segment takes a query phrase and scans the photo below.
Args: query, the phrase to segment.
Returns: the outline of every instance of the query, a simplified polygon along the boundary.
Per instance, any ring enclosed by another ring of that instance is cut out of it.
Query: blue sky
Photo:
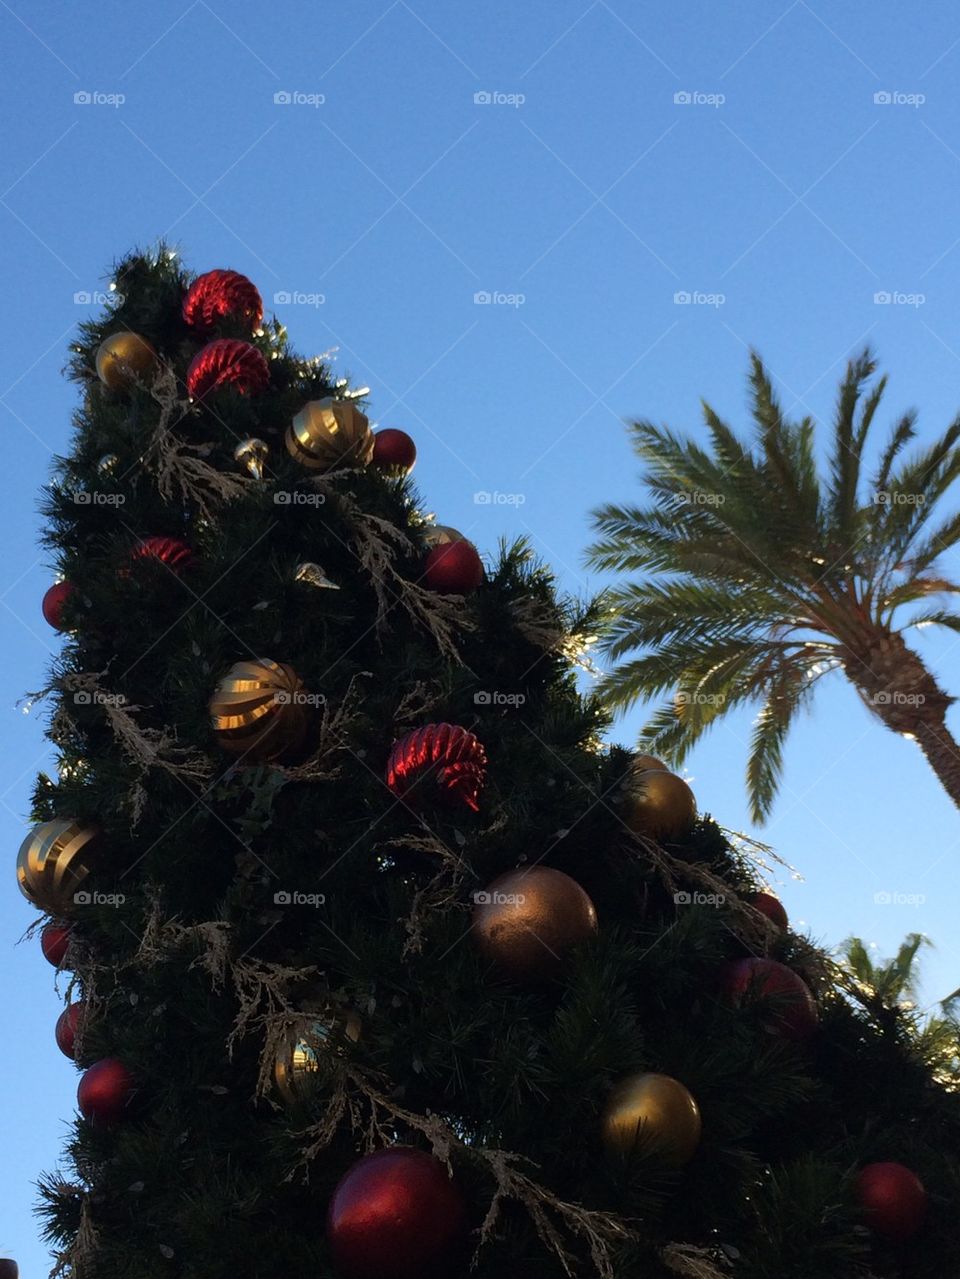
[[[109,0],[96,5],[0,3],[0,36],[9,52],[0,98],[8,128],[0,161],[0,237],[7,315],[0,381],[6,472],[0,615],[7,661],[1,821],[10,862],[0,921],[8,1026],[0,1242],[30,1278],[46,1271],[31,1212],[34,1176],[54,1166],[74,1103],[75,1071],[52,1042],[59,1002],[37,944],[14,945],[33,915],[12,875],[34,772],[48,761],[39,715],[16,707],[19,695],[39,686],[57,638],[40,618],[39,600],[52,577],[38,550],[37,496],[53,453],[66,448],[74,390],[59,376],[71,333],[116,255],[163,235],[179,243],[194,270],[226,265],[250,274],[305,354],[336,348],[336,366],[370,388],[373,417],[408,430],[419,444],[418,478],[429,508],[491,552],[499,536],[526,533],[575,594],[599,585],[582,567],[591,506],[638,493],[622,418],[641,415],[698,431],[701,395],[736,424],[744,421],[746,348],[761,349],[788,405],[826,419],[846,356],[870,340],[891,376],[886,416],[916,404],[923,436],[941,429],[960,407],[960,335],[957,328],[960,12],[944,0],[915,9],[894,2],[715,0],[449,4],[436,0],[263,4],[199,0],[140,7]],[[960,985],[954,909],[960,851],[957,816],[916,749],[882,729],[836,676],[789,742],[785,790],[762,837],[799,871],[775,878],[793,920],[830,945],[855,932],[889,953],[907,931],[925,931],[938,946],[926,962],[925,995],[939,999]],[[688,767],[701,806],[731,828],[749,830],[742,783],[748,715],[715,729]],[[948,689],[960,692],[957,639],[923,632],[918,643]],[[620,724],[616,736],[629,742],[642,715]]]

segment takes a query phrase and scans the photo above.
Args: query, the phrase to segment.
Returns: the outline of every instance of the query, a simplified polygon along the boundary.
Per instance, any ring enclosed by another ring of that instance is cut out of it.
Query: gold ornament
[[[122,389],[132,384],[151,380],[158,366],[158,358],[153,346],[136,333],[121,331],[110,336],[101,343],[96,353],[96,372],[102,383],[112,390]]]
[[[452,526],[431,525],[424,531],[423,538],[427,546],[432,549],[438,546],[464,540],[464,536]]]
[[[343,1020],[317,1021],[306,1035],[294,1031],[288,1035],[278,1051],[274,1065],[274,1081],[278,1091],[285,1102],[292,1105],[305,1099],[321,1068],[321,1057],[325,1051],[342,1055],[344,1051],[343,1039],[356,1043],[361,1033],[361,1022],[356,1013],[350,1011]]]
[[[91,872],[92,864],[102,833],[99,827],[93,824],[84,824],[75,818],[49,820],[36,826],[23,841],[17,859],[17,879],[21,891],[32,903],[48,913],[58,915],[69,913],[76,905],[74,895]]]
[[[634,832],[655,839],[674,839],[686,834],[692,827],[696,819],[696,802],[693,792],[684,780],[670,772],[650,769],[631,775],[626,784],[622,812],[624,823]]]
[[[649,1156],[667,1168],[678,1169],[690,1161],[699,1143],[702,1125],[698,1105],[688,1090],[678,1081],[664,1074],[646,1073],[628,1077],[617,1085],[608,1099],[602,1117],[602,1139],[609,1154],[628,1157],[635,1153]]]
[[[251,437],[240,442],[236,447],[233,454],[234,460],[245,467],[254,479],[261,481],[264,476],[264,463],[269,453],[269,447],[266,442],[260,439]]]
[[[635,772],[639,772],[651,770],[667,772],[670,771],[665,763],[657,758],[650,755],[642,754],[638,754],[633,757],[631,761],[631,769]]]
[[[344,466],[366,465],[370,462],[374,447],[374,437],[366,417],[351,401],[328,399],[307,402],[294,418],[286,433],[286,444],[289,452],[300,463],[310,469],[327,470],[339,465]]]
[[[514,977],[535,980],[555,975],[565,954],[572,946],[589,939],[597,930],[596,911],[590,897],[574,879],[553,868],[538,866],[505,873],[492,882],[485,892],[475,894],[474,933],[481,952]]]
[[[304,693],[301,679],[290,666],[264,659],[237,662],[220,681],[209,703],[212,726],[220,747],[229,753],[242,756],[249,762],[277,762],[293,753],[302,744],[308,725],[308,694]]]
[[[329,579],[321,566],[311,562],[300,562],[295,571],[295,580],[315,587],[340,590],[339,585]]]

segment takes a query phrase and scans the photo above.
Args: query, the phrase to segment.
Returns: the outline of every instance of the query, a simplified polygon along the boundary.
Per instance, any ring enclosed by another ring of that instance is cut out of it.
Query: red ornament
[[[199,276],[190,287],[185,296],[182,309],[183,320],[189,326],[202,333],[211,332],[222,319],[241,324],[251,333],[259,327],[263,317],[263,303],[258,290],[246,276],[232,270],[214,269]]]
[[[860,1171],[855,1183],[855,1193],[864,1211],[867,1225],[878,1234],[893,1241],[901,1242],[911,1237],[921,1227],[927,1206],[927,1194],[920,1180],[910,1169],[896,1162],[880,1162],[867,1165]]]
[[[173,537],[150,536],[139,542],[130,552],[130,559],[135,567],[143,562],[159,562],[174,572],[179,574],[192,567],[194,562],[192,550],[183,542]]]
[[[748,991],[760,998],[776,1001],[777,1007],[771,1010],[769,1025],[786,1038],[797,1041],[806,1040],[816,1031],[818,1024],[818,1008],[812,993],[804,981],[793,971],[781,963],[764,958],[751,957],[729,962],[724,966],[721,976],[721,989],[726,998],[738,1007]]]
[[[478,810],[478,796],[484,782],[486,763],[485,748],[473,733],[460,726],[442,723],[426,725],[405,735],[394,744],[388,760],[386,776],[387,785],[394,795],[409,802],[434,797],[462,802],[474,811]]]
[[[68,925],[52,922],[45,925],[41,932],[41,949],[44,956],[54,967],[59,967],[65,955],[70,939],[71,929]]]
[[[443,1163],[428,1153],[402,1145],[368,1154],[353,1165],[336,1187],[328,1208],[327,1235],[337,1270],[346,1279],[424,1279],[426,1275],[448,1274],[466,1240],[467,1216],[465,1199]]]
[[[19,1270],[18,1265],[14,1260],[6,1258],[0,1258],[0,1279],[19,1279]]]
[[[782,931],[787,932],[789,924],[787,913],[779,899],[769,893],[763,891],[749,895],[746,899],[751,906],[762,914]]]
[[[53,584],[45,593],[42,602],[42,612],[45,619],[54,629],[61,631],[66,629],[63,624],[63,609],[74,592],[74,587],[68,582],[64,581]]]
[[[268,387],[270,375],[267,361],[259,349],[247,342],[231,339],[217,339],[207,344],[192,360],[187,373],[187,390],[192,399],[201,399],[213,392],[229,387],[241,394],[256,394]]]
[[[121,1118],[125,1113],[135,1091],[134,1079],[123,1062],[116,1058],[104,1058],[88,1068],[80,1078],[77,1096],[79,1108],[84,1117],[93,1123],[110,1124]]]
[[[475,547],[465,539],[440,545],[429,551],[424,563],[424,579],[431,589],[444,594],[466,594],[478,588],[484,577],[482,561]]]
[[[55,1037],[57,1045],[64,1054],[72,1059],[74,1055],[74,1047],[79,1018],[83,1015],[84,1007],[83,1001],[78,1001],[68,1005],[59,1016],[55,1029]]]
[[[416,459],[416,447],[412,438],[404,431],[394,428],[388,428],[376,432],[374,436],[374,449],[372,457],[372,464],[380,469],[399,474],[409,473],[413,469]]]

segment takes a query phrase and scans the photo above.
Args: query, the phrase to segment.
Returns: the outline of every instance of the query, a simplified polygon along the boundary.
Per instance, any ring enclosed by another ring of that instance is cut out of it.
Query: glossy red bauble
[[[475,547],[465,539],[437,546],[430,550],[424,562],[424,578],[429,588],[443,594],[466,594],[478,588],[483,580],[484,573],[481,559]]]
[[[135,1081],[124,1063],[116,1058],[104,1058],[87,1069],[80,1078],[77,1096],[79,1108],[84,1117],[93,1123],[112,1124],[124,1116],[135,1092]]]
[[[441,723],[426,725],[405,735],[395,743],[389,756],[386,773],[387,785],[393,794],[409,803],[432,802],[437,800],[461,802],[474,811],[478,811],[478,797],[484,781],[486,765],[485,748],[473,733],[460,726]]]
[[[14,1260],[6,1258],[0,1258],[0,1279],[19,1279],[19,1269],[18,1265]]]
[[[172,571],[179,574],[192,567],[194,562],[192,550],[183,542],[177,538],[157,536],[149,536],[140,541],[130,552],[130,560],[134,567],[146,562],[161,563]]]
[[[372,464],[380,469],[397,474],[409,473],[413,469],[416,459],[416,447],[412,438],[404,431],[394,428],[386,428],[375,433]]]
[[[42,612],[46,621],[56,630],[64,630],[63,621],[63,609],[75,590],[69,582],[64,581],[53,584],[45,593],[42,602]]]
[[[211,332],[223,319],[241,326],[251,333],[260,326],[263,316],[263,303],[258,290],[246,276],[233,270],[213,269],[199,276],[185,294],[182,310],[184,322],[200,333]]]
[[[326,1231],[337,1272],[346,1279],[446,1279],[454,1272],[448,1268],[464,1245],[468,1226],[465,1199],[443,1163],[423,1151],[401,1146],[378,1151],[359,1160],[340,1181],[330,1201]]]
[[[896,1162],[880,1162],[867,1165],[860,1171],[855,1183],[855,1193],[864,1210],[866,1224],[878,1234],[895,1242],[902,1242],[915,1234],[922,1224],[927,1206],[927,1194],[920,1180],[910,1169]]]
[[[787,932],[789,925],[788,916],[782,904],[778,898],[769,893],[761,891],[747,897],[748,904],[761,913],[783,932]]]
[[[45,925],[41,932],[40,944],[43,955],[54,967],[59,967],[65,955],[70,939],[71,929],[69,925],[52,922]]]
[[[231,339],[217,339],[207,344],[193,359],[187,373],[187,390],[192,399],[201,399],[213,392],[229,388],[241,394],[257,394],[268,387],[270,376],[267,361],[259,349],[247,342]]]
[[[84,1008],[83,1001],[77,1001],[67,1006],[60,1015],[57,1021],[55,1029],[55,1037],[57,1045],[66,1056],[73,1059],[76,1033],[79,1019],[83,1014]]]
[[[748,994],[759,999],[769,999],[772,1005],[768,1025],[788,1039],[799,1041],[809,1038],[817,1029],[819,1013],[814,996],[804,981],[793,971],[781,963],[763,958],[752,957],[729,962],[724,967],[721,974],[721,990],[726,999],[738,1006]]]

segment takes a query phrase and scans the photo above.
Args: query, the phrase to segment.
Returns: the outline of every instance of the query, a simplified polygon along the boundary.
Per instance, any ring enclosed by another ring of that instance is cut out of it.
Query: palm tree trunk
[[[942,720],[938,722],[920,722],[915,735],[918,743],[924,755],[946,791],[956,806],[960,809],[960,747]]]

